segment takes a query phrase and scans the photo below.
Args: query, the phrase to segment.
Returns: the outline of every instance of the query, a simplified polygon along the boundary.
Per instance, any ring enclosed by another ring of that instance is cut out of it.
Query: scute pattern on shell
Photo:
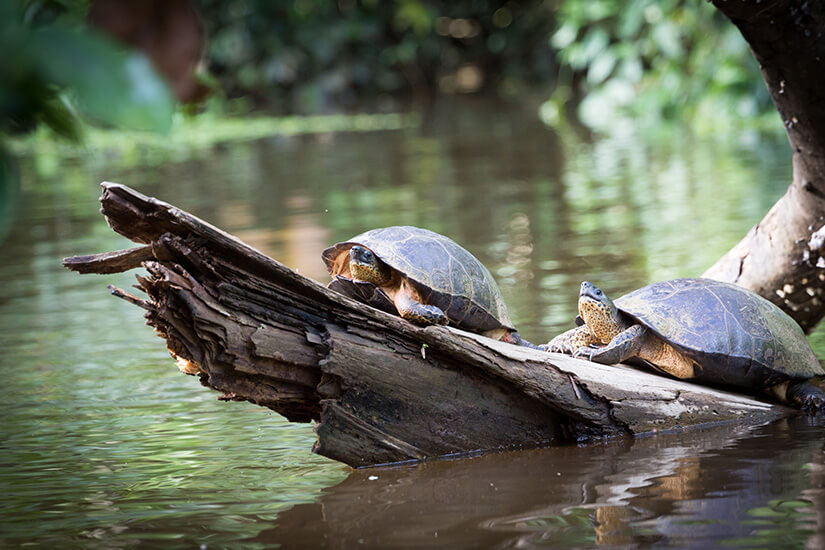
[[[708,279],[689,278],[661,282],[646,286],[617,299],[615,303],[620,311],[632,317],[668,342],[695,359],[701,366],[703,371],[699,377],[713,382],[762,387],[787,378],[808,378],[825,373],[798,324],[774,304],[754,293],[739,286]]]
[[[430,294],[428,302],[441,308],[456,326],[477,330],[490,330],[503,326],[512,330],[512,323],[497,284],[487,268],[469,252],[447,237],[428,230],[411,226],[395,226],[371,230],[354,237],[349,241],[336,244],[325,251],[323,257],[331,271],[331,260],[356,244],[367,247],[383,261],[401,273],[418,286],[423,295]]]

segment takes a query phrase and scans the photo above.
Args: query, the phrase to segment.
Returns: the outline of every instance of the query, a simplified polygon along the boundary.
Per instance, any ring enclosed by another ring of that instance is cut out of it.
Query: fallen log
[[[626,366],[607,366],[517,346],[443,326],[422,328],[353,300],[299,274],[213,226],[173,206],[118,184],[103,182],[102,212],[113,230],[144,246],[123,251],[64,259],[67,268],[84,273],[113,273],[143,266],[148,274],[137,276],[138,288],[148,296],[144,299],[112,287],[113,294],[145,309],[147,323],[156,329],[184,373],[198,375],[203,385],[222,392],[220,399],[249,401],[274,410],[293,422],[316,422],[317,441],[313,451],[356,467],[493,449],[527,448],[615,436],[633,436],[735,422],[762,423],[787,415],[791,410],[740,395],[661,377]]]

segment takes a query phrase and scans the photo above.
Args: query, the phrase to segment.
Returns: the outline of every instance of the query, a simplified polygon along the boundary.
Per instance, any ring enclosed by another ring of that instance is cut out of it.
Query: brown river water
[[[445,233],[466,247],[492,269],[522,336],[539,343],[572,325],[579,282],[586,278],[616,296],[655,280],[700,274],[755,224],[783,192],[790,176],[790,155],[784,138],[747,132],[704,137],[668,127],[644,133],[618,121],[607,136],[586,139],[567,126],[550,128],[540,123],[532,106],[464,100],[437,106],[409,127],[394,130],[277,136],[251,141],[227,140],[214,146],[95,148],[71,154],[43,147],[23,155],[16,219],[0,248],[0,367],[4,398],[0,438],[0,547],[97,548],[165,547],[236,548],[408,548],[653,547],[822,548],[825,544],[825,422],[819,417],[798,417],[765,426],[731,426],[679,434],[477,456],[355,471],[310,452],[314,437],[311,424],[291,424],[270,411],[245,403],[221,403],[194,378],[181,375],[138,309],[108,295],[106,283],[128,288],[134,275],[81,276],[62,269],[61,257],[128,247],[130,243],[107,228],[96,203],[100,180],[119,181],[193,212],[310,277],[327,281],[319,253],[329,244],[378,226],[412,224]],[[819,358],[825,357],[825,330],[810,337]]]

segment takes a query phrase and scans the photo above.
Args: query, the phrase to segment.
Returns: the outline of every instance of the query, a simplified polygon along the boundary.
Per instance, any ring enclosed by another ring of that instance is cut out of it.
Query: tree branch
[[[786,193],[757,225],[732,250],[705,272],[704,276],[735,283],[752,290],[778,304],[808,332],[825,316],[825,246],[815,235],[825,227],[825,97],[822,92],[825,86],[825,3],[802,0],[781,0],[758,2],[742,0],[713,0],[713,4],[737,26],[751,47],[786,130],[793,153],[793,180]]]

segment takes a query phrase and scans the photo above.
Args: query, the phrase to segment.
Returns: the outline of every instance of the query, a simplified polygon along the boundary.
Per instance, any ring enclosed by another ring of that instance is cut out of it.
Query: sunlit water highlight
[[[209,149],[94,150],[72,161],[58,155],[24,158],[21,201],[13,231],[0,248],[0,374],[4,383],[3,421],[0,425],[0,544],[89,547],[271,545],[406,547],[440,544],[446,547],[639,545],[771,547],[781,545],[821,547],[825,505],[822,421],[799,419],[759,428],[733,427],[689,434],[435,462],[428,465],[356,472],[308,452],[315,438],[310,425],[291,425],[273,413],[248,404],[220,403],[192,377],[181,376],[137,308],[109,297],[104,285],[130,286],[133,275],[79,276],[61,268],[61,257],[127,247],[131,244],[110,231],[97,211],[98,182],[112,179],[190,210],[312,278],[327,280],[319,255],[328,244],[380,225],[414,224],[445,233],[467,247],[492,269],[522,335],[539,343],[571,325],[578,285],[585,277],[617,295],[653,280],[700,273],[742,236],[784,191],[791,169],[785,140],[751,136],[709,141],[679,133],[644,141],[628,127],[588,144],[567,129],[556,132],[537,123],[533,109],[469,102],[437,108],[418,128],[364,133],[320,134],[225,143]],[[821,358],[825,353],[822,331],[811,338]]]

